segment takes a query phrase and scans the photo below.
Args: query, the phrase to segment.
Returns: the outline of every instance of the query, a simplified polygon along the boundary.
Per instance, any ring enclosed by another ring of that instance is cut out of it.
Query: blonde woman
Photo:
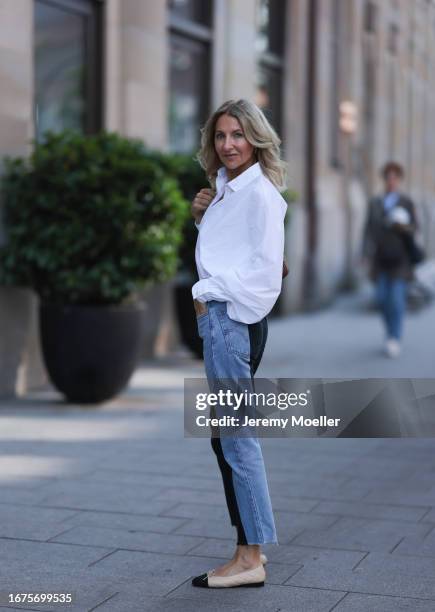
[[[284,221],[287,206],[278,189],[284,188],[285,164],[280,158],[280,140],[263,113],[255,104],[245,99],[227,101],[212,114],[202,130],[201,147],[197,157],[209,180],[211,188],[200,190],[192,204],[192,211],[198,230],[196,261],[199,279],[192,289],[199,333],[203,340],[205,369],[210,389],[235,388],[241,379],[253,384],[253,376],[260,363],[267,337],[267,317],[280,293],[283,273]],[[194,578],[192,584],[199,587],[220,588],[239,586],[259,587],[264,585],[266,557],[261,552],[261,544],[278,543],[261,448],[255,434],[241,435],[223,435],[222,428],[213,427],[211,441],[221,473],[231,523],[237,528],[237,546],[231,561]],[[221,404],[211,408],[211,417],[234,416],[233,407]]]

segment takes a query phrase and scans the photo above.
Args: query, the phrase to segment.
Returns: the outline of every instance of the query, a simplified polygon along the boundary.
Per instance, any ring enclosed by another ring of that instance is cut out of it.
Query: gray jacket
[[[363,238],[363,255],[370,261],[370,277],[375,280],[381,270],[374,257],[377,244],[385,223],[384,218],[384,195],[379,195],[372,198],[369,203]],[[399,199],[395,206],[400,206],[407,210],[410,214],[411,222],[403,231],[411,232],[413,235],[417,229],[417,221],[414,204],[410,198],[404,194],[400,194]],[[412,280],[413,276],[413,268],[411,264],[407,262],[388,272],[391,276],[402,278],[406,280]]]

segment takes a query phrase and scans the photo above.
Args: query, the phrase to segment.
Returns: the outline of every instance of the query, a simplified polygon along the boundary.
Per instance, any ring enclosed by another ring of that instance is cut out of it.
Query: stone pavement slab
[[[430,532],[427,534],[417,534],[404,537],[394,551],[395,555],[417,555],[435,557],[435,527],[430,524]]]
[[[365,498],[367,502],[395,504],[399,506],[415,505],[424,506],[429,508],[435,506],[435,487],[429,487],[425,484],[413,483],[409,478],[394,486],[373,486],[372,490]]]
[[[435,508],[430,508],[422,518],[421,521],[424,522],[435,523]]]
[[[118,612],[121,610],[125,610],[129,612],[191,612],[198,609],[198,605],[196,601],[188,598],[162,598],[150,597],[146,594],[144,595],[143,591],[140,587],[134,586],[129,592],[125,591],[119,592],[100,607],[105,612]],[[235,607],[232,603],[224,604],[220,601],[205,601],[201,603],[200,612],[245,612],[246,608],[244,605]]]
[[[23,505],[2,503],[0,506],[0,537],[7,538],[29,539],[36,540],[45,541],[56,535],[65,528],[63,522],[77,513],[72,510],[68,510],[44,508],[38,508],[37,512],[31,507]]]
[[[409,522],[391,521],[376,519],[346,518],[338,518],[331,527],[323,529],[313,529],[294,538],[293,543],[297,545],[317,546],[327,548],[336,548],[365,551],[392,552],[405,536],[420,537],[425,537],[431,529],[430,525],[414,524]]]
[[[153,501],[175,502],[179,502],[196,503],[204,505],[209,505],[213,506],[222,502],[222,491],[217,488],[213,491],[204,491],[192,489],[179,488],[175,487],[171,487],[166,490],[156,495],[153,499]]]
[[[111,552],[110,547],[72,546],[60,544],[45,543],[21,539],[0,539],[1,579],[0,593],[3,600],[2,604],[6,604],[7,593],[73,593],[73,604],[14,604],[15,608],[24,609],[53,610],[68,609],[74,612],[81,612],[85,609],[90,609],[114,593],[110,580],[106,579],[98,583],[90,579],[88,574],[89,566]]]
[[[186,519],[182,518],[174,518],[167,516],[162,516],[114,512],[82,511],[73,511],[71,516],[67,517],[62,524],[65,529],[74,526],[117,528],[134,531],[150,531],[156,533],[168,534],[175,530],[176,528],[185,523]]]
[[[435,600],[435,559],[412,556],[404,557],[383,553],[371,552],[362,560],[360,564],[352,569],[332,569],[320,560],[306,565],[293,575],[285,584],[303,587],[327,588],[360,593],[409,597]]]
[[[341,502],[321,501],[315,507],[316,514],[328,514],[339,515],[343,517],[366,518],[383,519],[391,521],[397,520],[402,521],[418,522],[419,520],[430,521],[430,518],[428,514],[427,507],[398,506],[382,504],[365,503],[361,501],[357,502]]]
[[[82,477],[81,482],[86,483],[99,482],[106,482],[114,484],[128,485],[134,488],[152,490],[153,486],[157,492],[162,488],[163,483],[165,487],[182,487],[188,489],[197,489],[203,491],[215,491],[217,479],[213,480],[203,477],[194,479],[190,476],[164,474],[166,479],[162,482],[162,474],[145,472],[133,472],[126,470],[105,469],[98,469]]]
[[[15,486],[1,487],[1,503],[8,503],[12,504],[16,503],[33,506],[39,504],[46,496],[43,492],[36,488],[23,487],[20,482],[20,486]]]
[[[46,496],[39,502],[43,506],[89,510],[132,511],[145,507],[152,496],[160,492],[162,487],[136,488],[123,483],[103,482],[90,483],[84,480],[70,480],[64,479],[45,485],[43,490]]]
[[[323,589],[299,588],[266,584],[259,595],[258,589],[195,589],[187,582],[171,593],[169,597],[183,600],[183,596],[193,600],[197,608],[201,609],[202,603],[206,601],[229,603],[236,606],[244,606],[244,610],[250,610],[252,607],[270,612],[278,610],[290,612],[296,610],[300,612],[329,612],[344,596],[345,592]]]
[[[303,567],[310,567],[313,563],[316,567],[326,565],[333,571],[350,571],[360,563],[366,557],[367,553],[359,551],[355,551],[338,549],[330,549],[313,546],[302,546],[294,544],[284,546],[280,546],[271,551],[269,555],[272,561],[283,563],[289,563],[301,565]]]
[[[334,612],[434,612],[433,601],[422,600],[414,598],[410,598],[375,596],[363,594],[348,593],[339,603],[334,609]]]
[[[49,540],[52,542],[60,542],[85,546],[102,546],[118,549],[140,550],[145,551],[154,552],[186,554],[190,550],[201,542],[203,538],[190,536],[171,534],[165,534],[133,530],[96,527],[77,526],[66,529],[60,534]]]
[[[11,577],[30,576],[34,573],[42,573],[54,567],[57,571],[70,572],[87,568],[90,563],[94,563],[112,550],[109,546],[77,546],[57,543],[39,542],[33,540],[0,538],[1,575],[3,580]]]

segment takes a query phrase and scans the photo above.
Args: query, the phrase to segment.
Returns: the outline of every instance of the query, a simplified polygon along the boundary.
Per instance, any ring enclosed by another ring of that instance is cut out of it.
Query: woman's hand
[[[284,256],[283,262],[282,279],[286,278],[286,277],[289,273],[289,269],[285,258]]]
[[[209,188],[204,188],[199,191],[196,195],[192,203],[191,212],[196,222],[199,224],[205,211],[215,196],[216,192]]]

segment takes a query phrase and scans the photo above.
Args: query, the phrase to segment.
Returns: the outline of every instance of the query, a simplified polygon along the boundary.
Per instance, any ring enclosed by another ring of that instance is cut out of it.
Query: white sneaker
[[[393,358],[395,358],[399,356],[401,351],[401,347],[399,342],[397,339],[393,338],[389,338],[386,342],[385,347],[385,351],[388,357]]]

